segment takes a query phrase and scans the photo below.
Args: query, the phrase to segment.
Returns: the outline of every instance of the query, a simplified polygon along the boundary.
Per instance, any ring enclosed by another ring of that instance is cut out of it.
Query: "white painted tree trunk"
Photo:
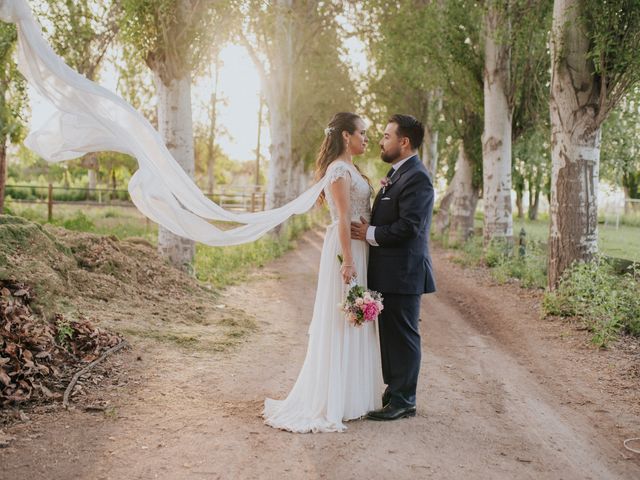
[[[285,203],[289,195],[289,184],[291,164],[292,131],[289,110],[285,111],[285,106],[280,107],[277,105],[273,106],[269,105],[270,119],[271,142],[270,149],[270,158],[268,166],[267,191],[267,195],[268,201],[267,208],[271,209],[279,207]]]
[[[88,186],[89,190],[95,190],[97,186],[97,171],[94,169],[89,169],[88,172]]]
[[[499,40],[499,30],[506,28],[497,6],[492,4],[485,15],[485,54],[484,87],[484,129],[482,138],[483,148],[484,235],[485,243],[494,239],[512,241],[513,227],[511,197],[512,182],[511,177],[511,157],[512,115],[508,100],[510,57],[510,48]]]
[[[474,215],[478,200],[478,188],[473,187],[473,167],[461,141],[458,157],[454,169],[454,175],[445,193],[442,197],[438,208],[438,212],[434,220],[436,231],[442,235],[447,234],[448,239],[453,242],[465,242],[473,232],[474,226]]]
[[[581,2],[577,0],[556,0],[554,4],[552,33],[551,38],[552,70],[550,106],[551,128],[552,162],[548,280],[550,289],[555,288],[564,270],[576,260],[589,260],[597,251],[597,194],[598,190],[601,126],[596,119],[599,102],[599,87],[596,82],[592,65],[586,56],[590,42],[582,29],[579,21]]]
[[[159,131],[163,138],[167,147],[176,160],[183,168],[189,176],[193,178],[195,165],[194,154],[191,101],[191,79],[189,73],[180,79],[171,81],[167,86],[156,73],[155,78],[158,95],[158,121]],[[159,227],[158,236],[158,249],[161,254],[169,259],[174,265],[189,271],[195,253],[195,242],[176,235],[162,227]]]
[[[449,240],[453,242],[460,243],[464,242],[473,234],[474,224],[474,216],[478,200],[478,190],[472,185],[473,169],[461,141],[458,156],[455,167],[455,173],[452,180],[453,198],[451,205],[451,219],[449,231]]]
[[[293,70],[293,26],[290,12],[292,8],[292,0],[277,0],[276,5],[276,28],[272,62],[268,82],[266,101],[269,109],[271,140],[267,187],[268,209],[276,208],[286,203],[292,190],[289,179],[293,165],[292,158],[292,126],[291,121]]]
[[[92,191],[96,189],[98,181],[98,174],[99,164],[98,157],[97,153],[93,152],[85,155],[82,161],[83,166],[85,166],[88,170],[88,188]]]
[[[435,101],[435,115],[433,115],[433,124],[430,129],[429,152],[429,156],[430,164],[428,168],[432,176],[432,181],[435,182],[438,160],[438,148],[439,130],[433,125],[437,124],[437,120],[443,108],[443,91],[439,89],[433,92],[433,97]]]
[[[220,66],[219,53],[217,51],[214,63],[215,72],[214,79],[214,85],[210,100],[210,122],[207,143],[207,177],[208,179],[207,184],[208,194],[213,194],[215,186],[215,175],[214,171],[215,163],[215,141],[217,125],[217,109],[218,97],[219,75]]]
[[[425,166],[431,175],[433,181],[435,178],[437,168],[438,156],[438,143],[439,131],[431,126],[426,126],[425,131],[425,139],[422,146],[421,158]]]
[[[434,227],[440,235],[444,235],[449,227],[450,223],[450,208],[454,198],[453,186],[451,182],[440,200],[437,213],[434,218]]]
[[[286,201],[292,200],[295,198],[306,189],[307,176],[305,175],[304,168],[304,164],[300,158],[298,161],[294,163],[288,171],[287,180],[287,194]]]

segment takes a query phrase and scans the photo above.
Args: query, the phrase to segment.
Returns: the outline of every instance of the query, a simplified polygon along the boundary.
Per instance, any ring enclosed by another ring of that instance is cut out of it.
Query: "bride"
[[[380,392],[382,388],[381,366],[377,322],[368,322],[358,327],[350,326],[338,305],[342,302],[352,277],[366,288],[368,252],[368,243],[350,238],[350,223],[363,217],[369,221],[371,186],[353,163],[352,156],[363,154],[368,143],[364,121],[355,113],[337,113],[330,122],[316,161],[318,179],[327,176],[329,180],[320,197],[328,203],[332,223],[327,227],[321,255],[317,290],[309,333],[307,353],[298,377],[288,396],[283,400],[266,399],[263,414],[265,423],[273,427],[299,433],[314,432],[339,432],[345,430],[344,421],[360,418],[370,411],[381,407]],[[338,254],[343,256],[343,264],[338,261]]]
[[[20,71],[28,81],[51,105],[54,114],[43,126],[30,132],[24,143],[47,161],[56,162],[77,158],[88,152],[115,151],[135,156],[140,166],[129,183],[129,191],[133,202],[140,211],[175,234],[212,246],[233,245],[254,241],[294,214],[304,213],[311,208],[320,193],[327,200],[333,221],[327,228],[321,259],[317,292],[310,329],[307,355],[295,385],[284,401],[266,400],[264,411],[265,424],[296,432],[344,431],[343,421],[358,418],[380,406],[379,393],[382,389],[381,362],[376,323],[367,322],[361,327],[351,327],[338,307],[343,298],[347,285],[354,276],[366,287],[368,246],[364,241],[350,239],[350,222],[370,218],[370,186],[352,162],[352,156],[363,153],[367,144],[364,121],[353,113],[338,113],[330,122],[317,161],[319,181],[296,199],[271,211],[238,214],[226,211],[206,197],[171,155],[160,135],[145,118],[123,99],[96,84],[69,68],[44,40],[41,30],[25,0],[0,0],[0,19],[18,24],[18,62]],[[229,230],[218,228],[210,219],[242,224]],[[340,267],[337,254],[343,255],[344,263]]]

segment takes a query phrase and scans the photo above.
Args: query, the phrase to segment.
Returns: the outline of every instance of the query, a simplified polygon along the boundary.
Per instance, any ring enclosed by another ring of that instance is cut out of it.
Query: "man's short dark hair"
[[[397,135],[400,137],[406,137],[409,139],[412,149],[416,150],[421,146],[424,139],[425,130],[423,124],[414,117],[410,115],[394,114],[389,118],[388,123],[395,123],[397,126]]]

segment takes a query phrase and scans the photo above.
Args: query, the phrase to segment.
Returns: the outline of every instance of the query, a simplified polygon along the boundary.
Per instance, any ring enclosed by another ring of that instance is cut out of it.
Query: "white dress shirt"
[[[369,226],[366,233],[366,241],[372,246],[379,246],[375,239],[375,226]],[[411,154],[411,155],[401,160],[391,167],[395,170],[388,179],[392,179],[395,174],[398,170],[404,163],[416,154]]]

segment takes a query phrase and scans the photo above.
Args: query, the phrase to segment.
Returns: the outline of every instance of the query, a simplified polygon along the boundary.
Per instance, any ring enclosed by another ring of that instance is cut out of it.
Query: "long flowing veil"
[[[41,29],[25,0],[0,0],[0,18],[7,22],[16,23],[18,28],[18,68],[32,86],[54,106],[55,112],[41,128],[30,132],[24,144],[49,162],[57,162],[76,158],[90,152],[115,151],[131,155],[137,159],[139,168],[132,177],[128,186],[132,201],[144,215],[176,234],[212,246],[233,245],[254,241],[292,215],[307,212],[328,182],[326,176],[294,200],[276,209],[253,213],[233,213],[225,210],[205,196],[168,151],[160,135],[147,120],[128,103],[115,94],[87,79],[66,65],[43,38]],[[223,231],[211,224],[209,220],[236,222],[243,225]]]

